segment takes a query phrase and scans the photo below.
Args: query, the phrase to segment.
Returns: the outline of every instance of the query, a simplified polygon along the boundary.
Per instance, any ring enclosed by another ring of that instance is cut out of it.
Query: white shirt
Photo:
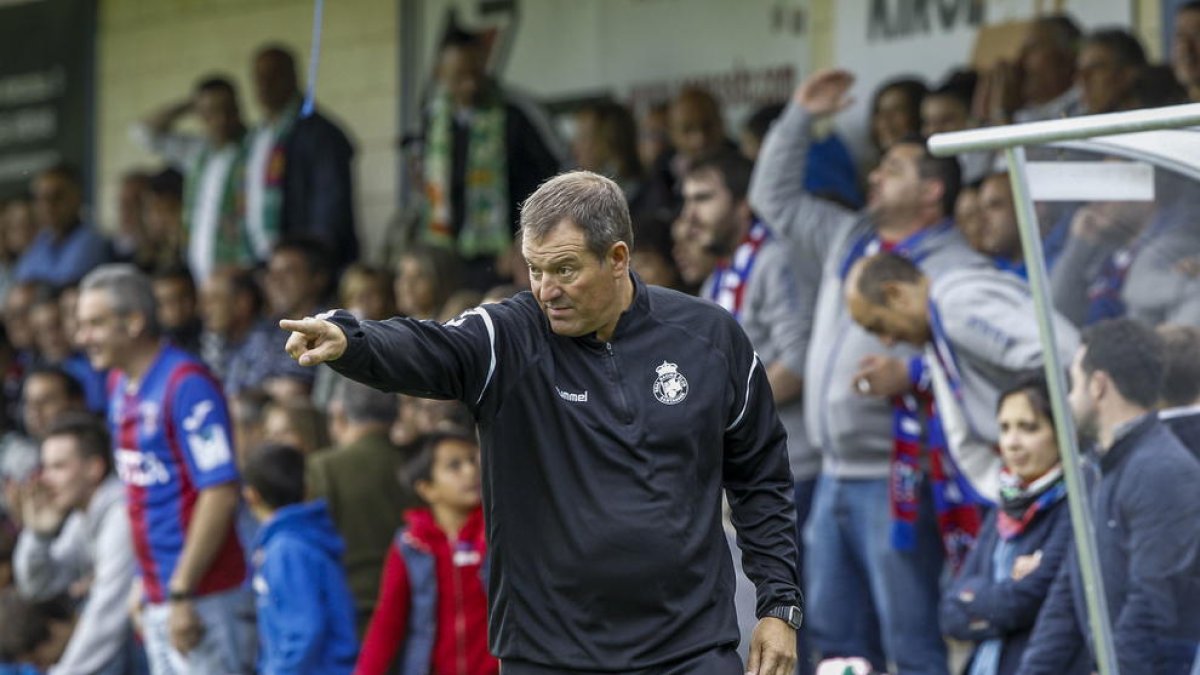
[[[246,226],[255,256],[261,260],[268,259],[273,242],[267,234],[264,213],[267,173],[273,149],[275,145],[280,124],[262,125],[255,131],[252,138],[245,177],[246,203]]]
[[[187,256],[189,266],[197,285],[205,283],[212,274],[214,266],[215,242],[220,223],[222,202],[224,197],[224,189],[237,152],[237,144],[230,144],[224,148],[213,152],[203,167],[199,182],[192,214]]]

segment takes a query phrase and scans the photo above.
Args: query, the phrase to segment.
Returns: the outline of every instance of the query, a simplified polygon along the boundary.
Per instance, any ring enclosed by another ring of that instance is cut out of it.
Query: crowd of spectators
[[[415,170],[412,205],[390,224],[383,251],[360,251],[353,205],[353,141],[322,109],[304,111],[294,56],[280,45],[265,45],[249,64],[260,121],[248,126],[231,78],[206,74],[187,97],[149,114],[131,129],[131,140],[162,159],[162,167],[124,175],[110,236],[89,215],[77,169],[55,165],[34,177],[28,194],[0,202],[0,375],[0,673],[285,672],[496,673],[499,666],[486,649],[485,559],[477,451],[468,411],[457,403],[388,394],[291,361],[276,321],[343,307],[362,320],[404,316],[446,323],[481,302],[500,302],[530,286],[516,241],[520,203],[542,181],[570,167],[606,174],[624,190],[634,224],[633,268],[644,281],[710,299],[736,316],[759,353],[787,433],[807,603],[799,671],[993,675],[1091,673],[1096,669],[1058,446],[1007,168],[986,152],[934,159],[923,141],[931,133],[1200,101],[1200,2],[1178,9],[1168,64],[1151,64],[1136,36],[1119,28],[1083,33],[1068,15],[1033,21],[1018,59],[981,71],[951,67],[941,83],[905,76],[889,80],[870,96],[869,166],[858,165],[829,120],[848,105],[854,75],[833,69],[809,75],[790,101],[765,102],[732,134],[716,97],[692,86],[639,115],[614,100],[587,104],[572,113],[568,144],[535,103],[487,74],[485,40],[457,28],[445,36],[420,133],[405,139]],[[1154,201],[1038,204],[1062,362],[1070,364],[1070,409],[1083,446],[1105,594],[1122,673],[1185,674],[1200,660],[1200,356],[1200,226],[1190,220],[1200,188],[1159,169]],[[753,626],[753,597],[738,599],[743,626]],[[188,115],[201,122],[199,136],[176,131]]]

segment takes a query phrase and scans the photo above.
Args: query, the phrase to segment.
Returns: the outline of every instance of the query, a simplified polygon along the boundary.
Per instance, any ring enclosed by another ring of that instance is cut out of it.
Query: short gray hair
[[[157,337],[161,335],[161,329],[157,316],[157,305],[150,279],[132,264],[106,264],[97,268],[85,276],[80,284],[80,291],[97,290],[108,291],[114,312],[119,315],[138,313],[143,315],[148,336]]]
[[[546,180],[521,206],[521,235],[536,241],[543,238],[564,220],[569,220],[584,231],[588,249],[602,260],[613,244],[623,240],[632,250],[634,244],[630,214],[624,193],[616,183],[601,175],[586,171],[570,171]]]
[[[397,417],[398,401],[395,394],[384,392],[341,376],[338,382],[333,399],[341,405],[343,414],[349,423],[361,423],[392,424]]]

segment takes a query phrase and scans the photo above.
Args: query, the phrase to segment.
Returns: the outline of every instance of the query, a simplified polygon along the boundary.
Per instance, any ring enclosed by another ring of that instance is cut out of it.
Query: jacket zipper
[[[632,410],[629,405],[623,388],[620,376],[620,369],[618,365],[612,344],[606,341],[605,346],[608,357],[608,361],[613,382],[618,394],[622,421],[628,425],[633,422]]]
[[[455,625],[457,661],[457,672],[463,675],[468,675],[467,658],[465,643],[465,623],[463,595],[462,590],[461,569],[453,563],[453,553],[459,549],[456,542],[452,547],[452,575],[456,606]]]

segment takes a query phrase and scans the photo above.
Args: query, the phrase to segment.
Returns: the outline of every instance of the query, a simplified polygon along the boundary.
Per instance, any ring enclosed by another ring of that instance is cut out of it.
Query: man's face
[[[56,173],[44,173],[33,180],[32,189],[35,215],[41,227],[57,233],[67,232],[78,220],[82,201],[82,196],[78,187],[70,180]]]
[[[746,208],[744,202],[735,203],[731,193],[725,185],[722,178],[716,171],[709,170],[688,175],[683,182],[684,203],[681,218],[695,229],[702,241],[708,242],[708,250],[721,257],[731,255],[739,242],[741,210]]]
[[[486,78],[484,57],[481,49],[465,46],[451,46],[442,50],[437,70],[438,82],[454,104],[460,108],[470,108],[474,106],[483,87]]]
[[[55,301],[38,303],[29,311],[29,322],[34,334],[37,350],[45,360],[51,363],[60,363],[70,356],[72,350],[70,342],[63,328],[59,304]]]
[[[169,246],[170,242],[178,240],[182,226],[182,203],[173,196],[149,193],[144,201],[144,221],[145,235],[148,243],[161,246]]]
[[[718,147],[723,139],[723,133],[718,123],[700,102],[690,97],[683,97],[671,105],[669,113],[669,129],[672,142],[677,151],[684,157],[690,160]]]
[[[716,257],[709,247],[711,242],[698,225],[680,217],[672,224],[673,256],[681,279],[687,286],[698,286],[712,273],[716,263]]]
[[[921,192],[922,182],[918,169],[918,162],[923,154],[923,147],[914,143],[900,143],[892,146],[885,154],[879,166],[869,174],[868,181],[869,189],[868,210],[878,219],[892,219],[915,215],[920,211],[922,204]]]
[[[77,310],[79,295],[79,290],[77,286],[68,286],[61,291],[59,297],[59,309],[64,335],[70,343],[73,351],[79,349],[77,338],[78,333]]]
[[[260,55],[256,58],[253,67],[253,75],[256,97],[259,104],[266,113],[275,114],[282,111],[297,93],[295,74],[290,64],[280,55],[268,52]]]
[[[1081,90],[1081,99],[1087,112],[1091,114],[1111,112],[1119,109],[1125,100],[1136,76],[1136,69],[1120,65],[1111,50],[1098,44],[1089,44],[1082,49],[1079,55],[1076,78]]]
[[[316,282],[304,254],[300,251],[282,250],[273,254],[269,262],[266,283],[266,292],[273,313],[277,316],[298,316],[313,310],[319,300]]]
[[[575,115],[575,131],[571,146],[573,158],[580,169],[591,171],[601,171],[605,168],[603,164],[608,160],[604,155],[604,145],[598,134],[596,115],[592,110],[584,110]]]
[[[7,206],[0,215],[4,219],[3,236],[3,245],[10,255],[16,256],[25,251],[32,241],[37,231],[32,204],[25,201],[14,201]]]
[[[143,202],[146,191],[146,180],[139,176],[128,176],[122,180],[118,194],[118,222],[120,230],[123,234],[136,237],[141,235],[142,227]]]
[[[233,140],[241,123],[237,102],[229,92],[223,89],[213,89],[199,92],[196,96],[195,105],[196,111],[205,132],[206,137],[212,145],[219,147]]]
[[[1174,33],[1171,48],[1171,59],[1176,77],[1185,87],[1195,87],[1200,86],[1200,11],[1181,11],[1176,16]]]
[[[959,191],[956,201],[954,217],[955,223],[971,248],[977,251],[984,251],[982,240],[984,227],[979,188],[965,187]]]
[[[29,323],[30,310],[34,300],[35,290],[32,286],[24,285],[16,285],[10,289],[5,299],[4,314],[4,321],[10,344],[17,350],[31,349],[34,345],[34,334]]]
[[[118,314],[114,309],[109,290],[99,289],[82,290],[77,306],[78,334],[77,341],[87,354],[93,367],[98,370],[122,367],[132,347],[137,328],[132,325],[131,317]],[[143,320],[139,315],[138,319],[139,327]]]
[[[969,119],[969,112],[964,104],[958,99],[952,96],[942,95],[928,95],[923,100],[921,106],[922,126],[921,133],[927,137],[937,133],[944,133],[964,130],[968,127]]]
[[[52,503],[58,510],[67,511],[85,507],[93,488],[99,481],[99,474],[103,474],[103,469],[92,465],[96,460],[85,460],[78,450],[76,438],[66,435],[55,435],[44,440],[41,445],[41,482],[48,489]]]
[[[436,280],[432,279],[420,261],[412,255],[405,255],[399,262],[393,286],[397,307],[402,314],[418,318],[431,318],[439,309],[436,305]]]
[[[1011,259],[1021,256],[1021,244],[1009,179],[1007,175],[996,175],[985,179],[980,191],[980,197],[983,225],[980,238],[983,252]]]
[[[1097,406],[1092,391],[1092,379],[1095,375],[1087,375],[1083,367],[1083,362],[1086,352],[1086,346],[1081,346],[1077,351],[1070,367],[1070,389],[1068,397],[1068,402],[1081,440],[1087,443],[1093,443],[1097,440],[1099,431]]]
[[[908,296],[921,294],[919,287],[914,284],[895,283],[904,297],[894,298],[882,305],[876,304],[858,292],[856,275],[851,275],[846,282],[846,300],[852,319],[870,333],[874,335],[885,345],[889,347],[901,342],[921,347],[929,340],[929,332],[928,323],[920,305],[910,301]]]
[[[623,243],[614,244],[603,261],[596,257],[587,247],[583,229],[564,219],[539,240],[531,240],[529,236],[523,237],[522,250],[528,266],[532,292],[549,321],[551,330],[558,335],[577,337],[592,334],[616,319],[612,312],[617,301],[618,283],[621,276],[628,274],[627,249]]]
[[[1069,55],[1055,47],[1055,37],[1050,30],[1043,28],[1035,28],[1029,35],[1022,48],[1019,58],[1021,70],[1021,100],[1024,105],[1034,105],[1048,102],[1063,94],[1071,86],[1074,67]]]
[[[65,412],[77,406],[72,401],[62,380],[57,376],[42,374],[34,374],[27,379],[22,389],[22,410],[23,422],[28,434],[35,439],[42,438],[54,420]]]
[[[196,318],[196,309],[197,301],[192,287],[184,280],[172,278],[154,279],[152,286],[157,305],[159,323],[162,328],[170,330],[185,326]]]

